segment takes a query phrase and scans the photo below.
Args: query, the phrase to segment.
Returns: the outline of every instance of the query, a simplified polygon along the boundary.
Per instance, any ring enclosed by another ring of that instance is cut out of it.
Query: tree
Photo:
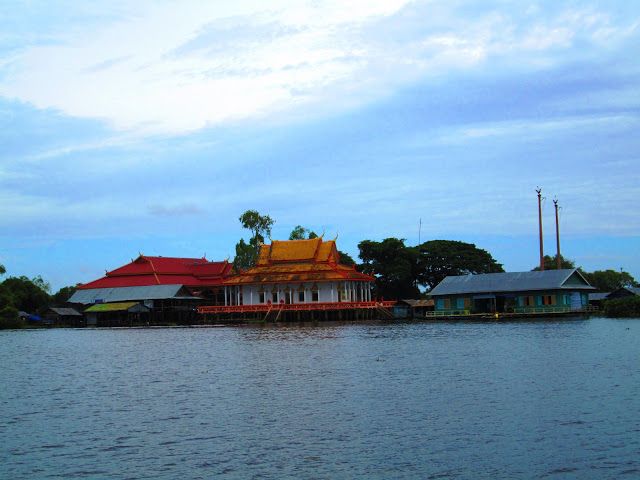
[[[309,230],[305,228],[300,225],[297,225],[292,231],[289,236],[289,240],[302,240],[307,238],[307,234],[309,233]]]
[[[52,305],[62,305],[68,301],[70,297],[74,294],[76,290],[76,286],[68,286],[60,288],[51,298]]]
[[[264,243],[264,235],[271,236],[271,228],[274,222],[268,215],[260,215],[258,211],[254,210],[247,210],[238,218],[244,228],[249,229],[252,233],[252,239],[257,239],[256,245]]]
[[[553,270],[557,269],[557,255],[551,256],[545,254],[543,258],[544,270]],[[567,259],[561,255],[560,257],[561,261],[561,269],[571,269],[575,268],[575,262],[571,260]],[[540,267],[539,265],[532,269],[532,271],[540,271]]]
[[[233,263],[236,270],[250,268],[255,265],[259,251],[260,245],[264,243],[265,235],[271,236],[271,228],[275,221],[267,215],[260,215],[258,211],[254,210],[247,210],[238,218],[243,227],[251,231],[252,235],[248,244],[242,239],[236,244],[236,256]]]
[[[415,269],[417,257],[417,253],[415,249],[405,246],[404,239],[388,238],[380,242],[365,240],[358,244],[359,256],[362,261],[360,269],[365,273],[376,277],[376,281],[374,295],[386,298],[413,298],[418,296],[419,292],[415,284]]]
[[[319,236],[313,231],[309,229],[305,228],[298,224],[292,231],[289,236],[289,240],[296,240],[313,239]]]
[[[12,306],[8,305],[0,308],[0,329],[7,329],[20,328],[24,326],[23,321],[18,317],[19,313],[17,309]]]
[[[600,270],[589,273],[587,272],[582,272],[589,283],[598,290],[602,292],[610,292],[619,288],[628,287],[636,287],[640,286],[633,276],[623,270],[619,272],[611,269],[606,270]]]
[[[431,289],[440,283],[445,277],[459,275],[504,272],[502,266],[485,250],[477,248],[474,244],[459,241],[441,240],[431,240],[423,243],[417,247],[418,254],[417,263],[417,282],[422,285]]]
[[[236,271],[244,270],[250,268],[254,266],[257,258],[255,246],[250,243],[254,240],[252,239],[248,245],[243,239],[239,239],[241,240],[236,244],[235,249],[236,253],[234,259],[233,264]]]
[[[1,284],[0,299],[0,309],[8,305],[27,312],[33,312],[43,310],[48,306],[50,298],[47,290],[49,287],[47,283],[43,281],[41,277],[37,277],[32,280],[24,276],[19,277],[9,277]]]
[[[4,275],[6,273],[6,269],[5,269],[4,265],[0,264],[0,275]]]
[[[339,250],[338,251],[339,259],[339,263],[343,265],[356,265],[356,263],[354,259],[348,254]]]

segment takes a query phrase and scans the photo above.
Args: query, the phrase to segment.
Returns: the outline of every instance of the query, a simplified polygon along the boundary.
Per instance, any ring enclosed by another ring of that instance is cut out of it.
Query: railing
[[[522,314],[544,314],[567,313],[594,313],[600,309],[596,306],[589,305],[587,306],[582,306],[578,308],[574,308],[570,306],[548,306],[526,307],[516,307],[512,310],[505,312],[499,312],[499,315]],[[484,316],[493,314],[496,312],[474,313],[467,309],[449,309],[447,310],[438,310],[425,312],[425,317],[445,317],[468,316]]]
[[[451,310],[437,310],[424,312],[426,317],[440,317],[463,316],[467,316],[471,315],[471,311],[467,309],[463,309],[457,310],[459,309]]]
[[[276,304],[241,305],[221,306],[202,306],[197,309],[198,313],[203,314],[245,313],[255,313],[268,312],[269,310],[290,311],[318,311],[341,310],[366,309],[389,308],[397,303],[394,301],[373,301],[371,302],[333,302],[311,303],[287,304],[282,303]]]
[[[547,306],[525,307],[514,307],[514,313],[540,313],[542,314],[547,313],[569,313],[573,312],[578,313],[592,313],[598,311],[598,307],[590,305],[575,307],[566,305],[564,306]]]

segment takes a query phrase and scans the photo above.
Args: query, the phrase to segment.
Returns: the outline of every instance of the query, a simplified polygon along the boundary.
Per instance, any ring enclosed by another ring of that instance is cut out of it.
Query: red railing
[[[197,309],[199,314],[246,313],[266,312],[270,310],[291,311],[317,311],[340,310],[391,308],[396,302],[394,301],[372,301],[370,302],[335,302],[313,303],[287,304],[282,303],[278,304],[237,305],[227,306],[202,306]]]

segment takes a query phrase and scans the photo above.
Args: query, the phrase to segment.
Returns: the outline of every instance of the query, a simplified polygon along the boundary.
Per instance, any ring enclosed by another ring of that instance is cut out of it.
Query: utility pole
[[[541,188],[538,187],[536,190],[538,199],[539,229],[539,234],[540,256],[540,271],[544,271],[543,236],[542,217],[541,202],[542,204]]]
[[[418,247],[421,243],[421,217],[419,220],[419,224],[418,241]]]
[[[559,271],[562,268],[560,248],[560,236],[559,229],[558,200],[554,199],[553,201],[555,209],[556,234],[557,253],[556,262],[556,267]]]

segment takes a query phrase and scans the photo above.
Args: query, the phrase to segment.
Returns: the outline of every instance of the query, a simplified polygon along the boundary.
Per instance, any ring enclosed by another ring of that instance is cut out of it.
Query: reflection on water
[[[210,478],[218,475],[234,478],[640,478],[640,322],[636,320],[579,319],[504,323],[335,324],[199,329],[64,330],[0,332],[0,404],[3,412],[0,418],[0,478]]]

